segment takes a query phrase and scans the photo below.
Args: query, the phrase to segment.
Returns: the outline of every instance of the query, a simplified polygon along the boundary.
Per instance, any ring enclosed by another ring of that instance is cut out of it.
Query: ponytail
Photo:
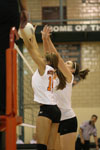
[[[79,71],[79,75],[81,79],[86,79],[87,74],[88,76],[89,69],[87,69]]]
[[[73,62],[73,67],[75,70],[74,74],[73,72],[74,76],[77,76],[81,79],[86,79],[87,74],[88,76],[89,69],[81,70],[80,72],[79,67],[79,65],[75,62]]]
[[[62,72],[58,69],[57,68],[56,72],[59,79],[59,83],[57,87],[57,90],[61,89],[59,90],[61,90],[65,88],[66,84],[66,79]]]

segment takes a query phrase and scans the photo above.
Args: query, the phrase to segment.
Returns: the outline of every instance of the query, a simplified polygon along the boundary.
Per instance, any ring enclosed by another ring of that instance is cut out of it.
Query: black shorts
[[[70,133],[77,132],[77,118],[75,117],[61,121],[60,122],[58,131],[60,134],[61,135],[67,134]]]
[[[52,120],[53,123],[59,123],[60,121],[61,116],[61,112],[57,105],[42,105],[41,104],[40,109],[38,116],[43,116],[49,118],[51,120]]]

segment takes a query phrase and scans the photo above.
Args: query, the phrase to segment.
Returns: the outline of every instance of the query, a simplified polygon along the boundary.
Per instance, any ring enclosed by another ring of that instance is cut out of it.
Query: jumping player
[[[59,60],[58,66],[60,70],[58,71],[57,76],[62,76],[63,83],[65,86],[65,88],[61,90],[58,85],[59,83],[59,81],[57,77],[56,78],[54,81],[56,89],[57,89],[55,93],[55,97],[57,100],[57,104],[61,111],[61,119],[59,127],[60,139],[59,141],[57,136],[57,141],[61,142],[60,143],[60,145],[59,145],[59,143],[55,144],[59,146],[57,146],[57,150],[75,150],[76,133],[77,131],[77,119],[75,114],[71,106],[71,102],[72,86],[74,80],[74,76],[80,76],[80,79],[85,79],[85,78],[89,71],[88,69],[81,71],[79,70],[79,66],[76,62],[68,61],[65,64],[62,58],[60,56],[53,44],[50,38],[50,28],[47,26],[45,26],[42,32],[42,37],[44,45],[45,50],[51,52],[53,52],[58,56]]]
[[[38,46],[35,37],[35,35],[33,35],[31,42],[28,40],[27,36],[23,30],[21,30],[21,33],[25,44],[31,55],[33,60],[34,60],[38,67],[38,68],[32,77],[32,85],[34,92],[34,101],[35,101],[40,104],[40,110],[37,119],[36,125],[37,143],[38,144],[37,147],[38,150],[47,150],[47,144],[49,145],[48,148],[48,150],[54,150],[56,137],[58,129],[60,119],[61,115],[60,109],[58,107],[56,102],[54,98],[53,89],[53,77],[55,70],[53,70],[58,68],[58,58],[56,54],[52,53],[48,54],[45,56],[45,61],[39,53],[38,50]]]

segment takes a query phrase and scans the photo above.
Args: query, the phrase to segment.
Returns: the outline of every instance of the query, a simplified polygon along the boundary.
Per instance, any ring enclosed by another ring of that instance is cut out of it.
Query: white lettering
[[[97,25],[96,30],[96,31],[100,31],[100,25]]]
[[[72,29],[73,26],[69,25],[70,26],[50,26],[51,31],[58,32],[64,32],[69,31],[73,31],[73,27]]]
[[[94,25],[96,24],[92,25],[88,25],[84,24],[85,25],[74,25],[76,26],[71,25],[57,26],[50,26],[51,31],[56,32],[63,32],[70,31],[74,31],[74,30],[79,32],[82,31],[100,31],[100,25]]]
[[[73,31],[73,29],[71,25],[67,26],[67,31]]]
[[[92,31],[96,31],[95,30],[96,25],[90,25],[92,29]]]
[[[75,28],[76,31],[81,31],[81,25],[76,25]]]
[[[82,25],[82,31],[86,31],[87,27],[87,25]]]
[[[54,26],[53,29],[54,32],[58,32],[59,31],[59,27],[58,26]]]
[[[61,31],[67,31],[67,27],[65,26],[61,26],[59,27],[59,31],[63,32]]]
[[[100,31],[100,25],[90,25],[92,29],[92,31]]]

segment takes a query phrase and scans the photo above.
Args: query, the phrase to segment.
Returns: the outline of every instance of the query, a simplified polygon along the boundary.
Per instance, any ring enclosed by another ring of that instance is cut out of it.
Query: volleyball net
[[[34,97],[34,92],[33,92],[31,80],[32,80],[32,76],[36,68],[36,66],[31,57],[28,51],[25,47],[22,40],[20,39],[15,46],[16,49],[18,53],[17,54],[17,60],[18,66],[17,64],[17,69],[18,81],[17,79],[18,87],[18,97],[17,95],[18,101],[18,115],[21,116],[22,116],[23,122],[20,126],[17,127],[17,134],[21,140],[22,139],[24,142],[25,143],[30,143],[28,142],[32,139],[32,135],[36,132],[36,118],[38,113],[39,107],[39,105],[33,101]]]

